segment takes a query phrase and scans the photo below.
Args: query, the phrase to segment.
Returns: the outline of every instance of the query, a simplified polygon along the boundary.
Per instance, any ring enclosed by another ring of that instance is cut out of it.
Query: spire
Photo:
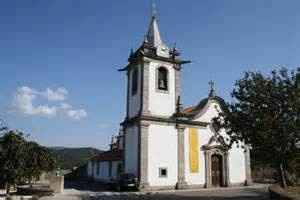
[[[211,80],[209,83],[210,87],[209,97],[215,97],[216,95],[215,89],[215,85],[214,81]]]
[[[156,18],[157,13],[156,8],[156,6],[153,2],[152,7],[152,11],[151,15],[152,15],[150,24],[148,30],[148,31],[146,35],[145,41],[149,43],[153,46],[156,47],[160,46],[164,46],[163,42],[161,38],[159,29],[157,21],[157,16]]]

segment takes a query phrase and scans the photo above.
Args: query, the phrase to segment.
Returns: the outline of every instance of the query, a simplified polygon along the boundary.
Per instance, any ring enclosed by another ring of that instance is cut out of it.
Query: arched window
[[[163,90],[167,91],[168,89],[168,71],[165,67],[162,67],[158,68],[158,70],[157,85],[159,90]]]
[[[132,89],[132,95],[135,95],[137,93],[138,79],[138,70],[139,69],[135,68],[132,73],[132,87],[131,85]]]

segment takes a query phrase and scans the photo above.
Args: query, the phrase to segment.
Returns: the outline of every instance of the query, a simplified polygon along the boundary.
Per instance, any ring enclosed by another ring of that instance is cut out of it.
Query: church
[[[212,81],[210,91],[205,99],[200,100],[198,104],[186,108],[182,107],[180,99],[181,93],[181,75],[185,64],[191,61],[181,59],[179,50],[169,47],[163,42],[158,25],[157,16],[153,14],[144,40],[141,45],[136,51],[132,51],[128,59],[128,64],[118,71],[124,72],[127,78],[127,91],[126,116],[121,125],[121,130],[117,138],[112,140],[111,149],[97,156],[89,161],[87,169],[88,176],[100,181],[108,181],[117,177],[119,173],[132,173],[138,178],[140,190],[197,188],[226,187],[252,184],[249,148],[244,149],[235,144],[231,149],[225,149],[218,141],[215,136],[216,133],[212,125],[212,119],[217,116],[224,108],[224,101],[221,97],[217,96]],[[226,135],[226,131],[222,130],[222,134]]]

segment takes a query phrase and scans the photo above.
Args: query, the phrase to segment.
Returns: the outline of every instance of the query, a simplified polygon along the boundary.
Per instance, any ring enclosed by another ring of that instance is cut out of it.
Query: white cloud
[[[73,109],[71,105],[65,102],[60,103],[60,105],[56,105],[50,106],[46,104],[44,105],[34,105],[34,100],[43,98],[49,101],[62,101],[67,98],[68,92],[65,88],[58,88],[55,90],[48,88],[44,91],[38,91],[32,88],[25,86],[18,88],[15,94],[13,99],[12,104],[13,111],[27,115],[31,115],[48,116],[52,117],[58,115],[58,113],[69,118],[77,120],[87,117],[87,112],[83,109]]]
[[[35,106],[33,105],[33,101],[37,98],[38,92],[35,90],[25,86],[24,87],[18,88],[18,89],[14,97],[12,105],[13,105],[14,110],[20,112],[24,114],[31,115],[46,115],[51,116],[56,114],[56,107],[51,107],[47,105],[43,105]]]
[[[60,87],[55,90],[53,90],[49,88],[46,89],[46,91],[40,93],[44,96],[44,97],[50,101],[62,101],[66,100],[68,93],[68,92],[65,88],[61,87]]]
[[[55,116],[57,112],[57,108],[54,106],[51,107],[47,105],[40,105],[36,107],[34,107],[34,113],[37,114],[51,116]]]
[[[70,104],[66,103],[61,103],[60,106],[61,109],[64,110],[68,110],[72,108],[72,106]]]
[[[78,120],[83,118],[87,117],[87,113],[84,109],[81,109],[77,110],[69,110],[67,111],[67,115],[71,118]]]

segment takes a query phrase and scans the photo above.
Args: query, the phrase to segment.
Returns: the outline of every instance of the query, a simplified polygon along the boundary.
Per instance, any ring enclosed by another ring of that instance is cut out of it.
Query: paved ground
[[[231,188],[209,189],[188,190],[178,191],[165,191],[145,193],[133,192],[124,193],[112,192],[101,192],[81,191],[74,189],[67,189],[64,194],[57,195],[52,197],[44,197],[40,200],[141,200],[191,200],[248,200],[265,200],[269,199],[266,185],[256,185],[251,187]]]

